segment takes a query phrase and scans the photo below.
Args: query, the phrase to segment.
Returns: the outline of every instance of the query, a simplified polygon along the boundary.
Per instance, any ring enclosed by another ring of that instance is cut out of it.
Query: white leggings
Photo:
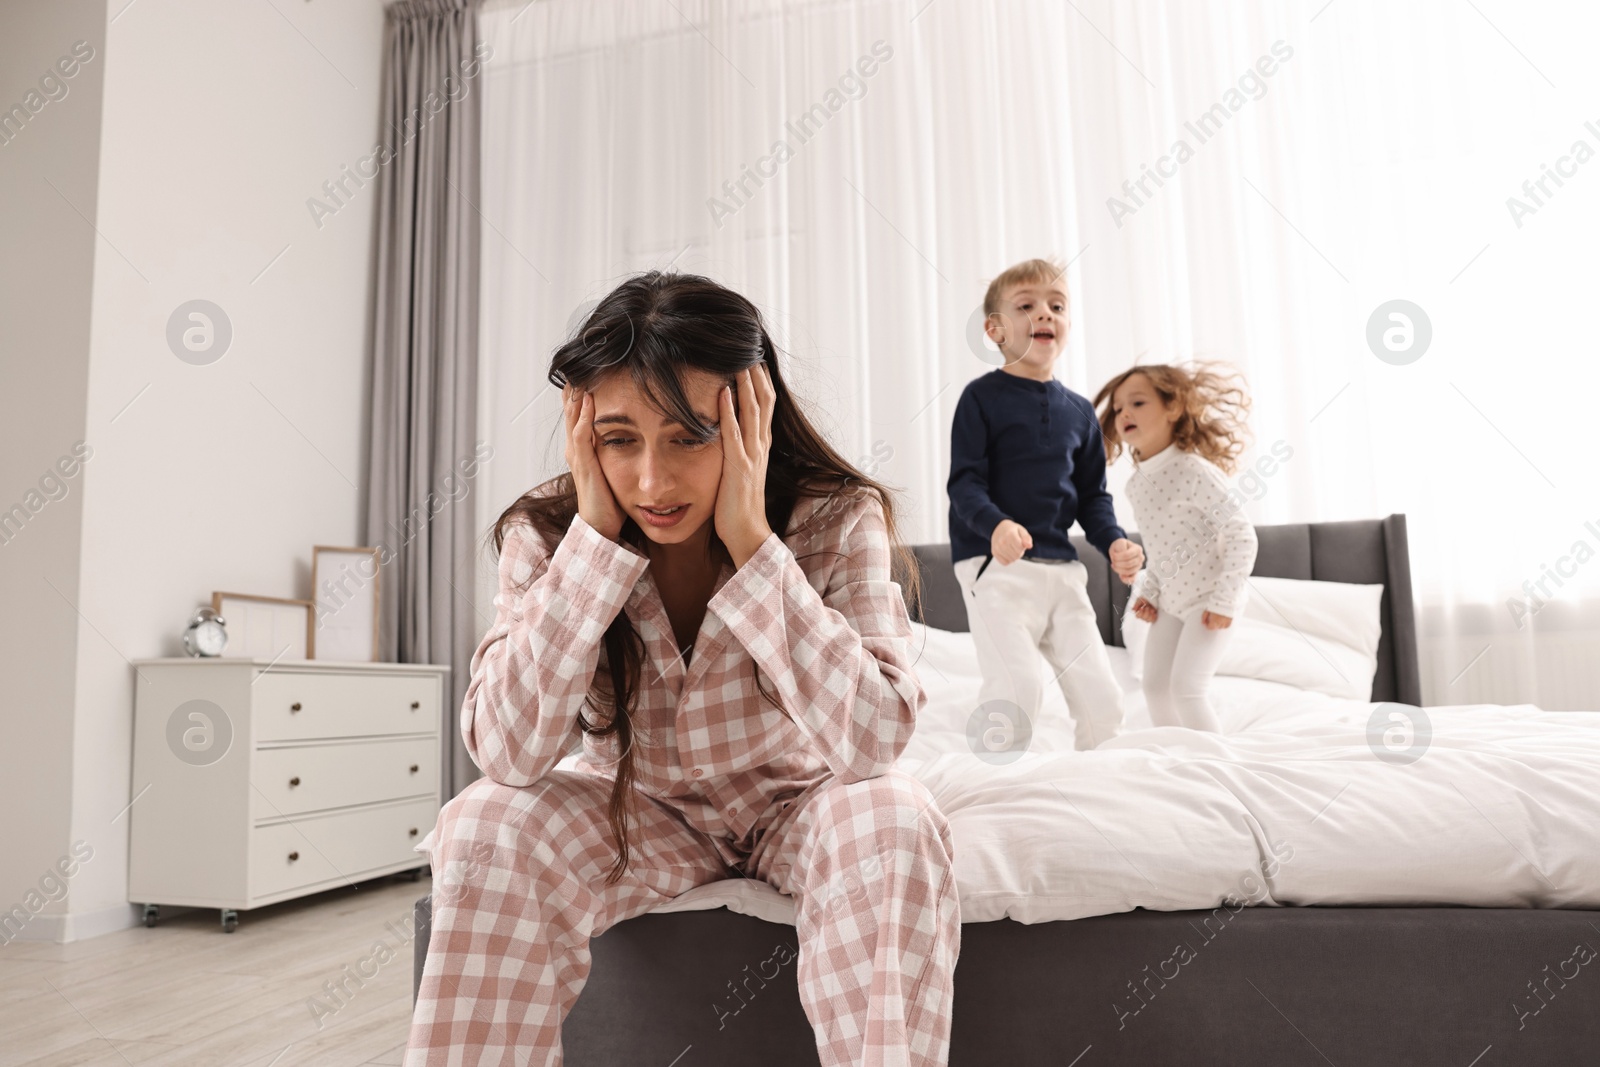
[[[1209,684],[1221,660],[1230,629],[1212,630],[1205,628],[1198,615],[1188,624],[1170,611],[1160,610],[1150,629],[1145,651],[1142,685],[1152,720],[1155,726],[1179,726],[1220,733],[1220,727],[1208,695]]]

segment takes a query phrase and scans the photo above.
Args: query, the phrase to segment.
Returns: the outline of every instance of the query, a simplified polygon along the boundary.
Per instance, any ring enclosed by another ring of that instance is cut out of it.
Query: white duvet
[[[1027,753],[1003,767],[980,760],[969,747],[965,729],[980,682],[970,636],[916,627],[925,652],[918,667],[930,699],[900,764],[925,783],[952,826],[963,922],[1011,919],[1028,923],[1127,911],[1204,909],[1230,903],[1600,907],[1600,712],[1546,712],[1528,705],[1430,707],[1431,744],[1409,764],[1380,760],[1368,744],[1367,727],[1374,705],[1250,679],[1218,677],[1213,690],[1225,732],[1221,736],[1152,726],[1123,649],[1110,650],[1128,700],[1124,734],[1090,753],[1072,751],[1072,730],[1060,692],[1052,688]],[[758,880],[731,880],[700,887],[655,910],[729,909],[792,924],[794,902]]]

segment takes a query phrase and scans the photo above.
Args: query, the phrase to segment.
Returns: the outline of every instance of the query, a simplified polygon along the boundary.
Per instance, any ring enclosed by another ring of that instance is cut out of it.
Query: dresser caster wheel
[[[234,932],[238,924],[238,915],[236,911],[232,909],[221,909],[221,925],[224,933],[230,933]]]
[[[146,903],[143,907],[143,924],[148,928],[153,928],[157,925],[159,916],[159,909],[157,904]]]
[[[419,881],[421,877],[421,868],[414,868],[408,872],[408,880],[414,883]]]

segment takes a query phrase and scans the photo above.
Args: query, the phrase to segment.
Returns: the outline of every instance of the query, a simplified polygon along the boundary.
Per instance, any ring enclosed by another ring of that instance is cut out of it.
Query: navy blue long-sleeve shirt
[[[1074,521],[1081,525],[1090,543],[1108,556],[1111,543],[1126,535],[1116,520],[1112,498],[1105,486],[1105,450],[1092,403],[1053,378],[1045,383],[996,369],[968,383],[957,404],[952,428],[949,525],[952,561],[990,554],[993,529],[1006,518],[1025,526],[1034,541],[1025,558],[1078,559],[1069,537]]]

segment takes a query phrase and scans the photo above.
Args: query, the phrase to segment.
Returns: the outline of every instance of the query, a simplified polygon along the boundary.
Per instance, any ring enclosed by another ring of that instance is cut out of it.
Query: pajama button
[[[702,777],[704,773],[703,769],[696,768],[692,772],[692,776],[697,778]]]

